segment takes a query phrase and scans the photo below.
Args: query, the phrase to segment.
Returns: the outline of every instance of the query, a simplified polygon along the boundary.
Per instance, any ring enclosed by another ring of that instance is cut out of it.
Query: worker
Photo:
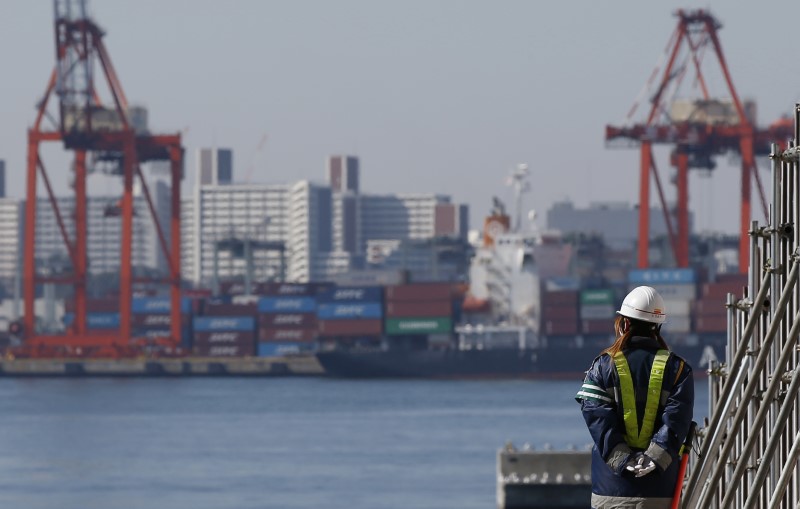
[[[583,415],[594,442],[592,453],[592,489],[591,508],[596,509],[624,508],[669,509],[678,478],[679,452],[691,425],[694,400],[694,385],[691,367],[685,360],[671,352],[659,331],[666,320],[664,301],[655,289],[647,286],[634,288],[625,298],[614,321],[616,341],[594,360],[576,397],[581,406]]]

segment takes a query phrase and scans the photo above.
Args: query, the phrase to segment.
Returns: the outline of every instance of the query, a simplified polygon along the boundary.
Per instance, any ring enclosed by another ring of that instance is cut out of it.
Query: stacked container
[[[670,334],[688,334],[691,330],[691,314],[692,304],[696,296],[696,275],[694,270],[689,268],[681,268],[677,269],[642,269],[634,270],[629,273],[629,290],[639,286],[650,286],[656,289],[663,298],[666,310],[667,318],[663,328],[664,332]]]
[[[133,337],[156,338],[170,337],[171,333],[171,299],[167,296],[158,296],[156,297],[133,297],[131,308],[131,319],[132,333]],[[184,297],[181,301],[181,342],[183,346],[189,347],[191,342],[191,330],[190,326],[191,320],[192,300]]]
[[[731,275],[718,276],[717,281],[703,284],[701,288],[701,294],[695,305],[695,330],[699,333],[725,333],[727,329],[727,311],[725,306],[728,292],[738,296],[742,295],[743,287],[747,286],[747,276],[735,274]]]
[[[551,337],[556,336],[568,336],[574,338],[579,332],[578,324],[579,320],[578,307],[579,293],[577,289],[559,289],[549,290],[547,286],[542,294],[541,331],[544,335]]]
[[[119,302],[118,298],[112,297],[113,298],[99,299],[93,298],[87,299],[86,303],[87,315],[87,328],[94,333],[106,333],[110,334],[117,333],[120,325]],[[75,302],[73,299],[65,300],[65,313],[62,320],[65,328],[71,327],[75,318]]]
[[[580,292],[580,305],[579,312],[581,320],[581,333],[589,335],[610,335],[613,331],[612,325],[615,315],[615,295],[613,289],[587,289]]]
[[[453,286],[449,283],[416,283],[392,286],[386,288],[386,310],[385,331],[388,336],[426,335],[435,342],[449,340],[453,329]]]
[[[330,288],[320,293],[317,310],[318,328],[320,336],[324,338],[362,338],[366,337],[375,338],[380,336],[382,332],[383,304],[383,292],[381,287],[366,287],[344,286]]]
[[[317,320],[316,315],[317,305],[316,294],[319,289],[318,285],[302,284],[279,283],[264,285],[259,289],[267,294],[259,298],[256,307],[258,323],[258,356],[278,356],[313,350],[317,337]]]
[[[253,316],[205,316],[193,318],[193,351],[196,356],[223,356],[238,357],[255,355],[256,348],[255,321]]]

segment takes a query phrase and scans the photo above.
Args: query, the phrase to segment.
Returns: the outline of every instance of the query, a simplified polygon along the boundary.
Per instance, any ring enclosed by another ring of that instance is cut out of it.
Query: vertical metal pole
[[[35,282],[36,274],[35,241],[36,208],[37,202],[37,169],[39,154],[38,149],[39,143],[36,132],[29,131],[28,138],[27,172],[25,216],[23,285],[24,311],[23,319],[24,329],[24,337],[29,338],[35,336]]]
[[[170,286],[171,318],[170,335],[175,346],[181,344],[182,334],[182,321],[183,311],[181,305],[181,232],[181,185],[183,174],[183,152],[179,144],[170,147],[169,152],[171,167],[171,193],[170,240],[171,248],[169,254],[171,258],[170,269]]]
[[[676,261],[678,267],[689,267],[689,235],[688,212],[689,193],[688,192],[688,173],[689,169],[688,158],[688,154],[679,148],[677,156],[677,180],[678,240],[678,256]]]
[[[135,139],[133,131],[129,130],[125,134],[123,144],[123,155],[124,159],[123,168],[123,191],[121,213],[122,226],[120,280],[120,329],[119,336],[116,340],[118,344],[127,345],[131,336],[132,273],[133,223],[133,175],[135,170],[136,160]]]
[[[75,306],[74,329],[77,334],[84,335],[87,331],[87,301],[86,297],[87,283],[87,241],[88,235],[86,177],[86,151],[76,149],[75,154],[74,184],[75,200],[74,220],[75,230],[75,253],[76,257],[75,276]]]

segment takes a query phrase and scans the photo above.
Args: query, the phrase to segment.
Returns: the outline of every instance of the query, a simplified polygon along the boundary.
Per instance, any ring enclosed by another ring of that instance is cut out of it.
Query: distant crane
[[[739,270],[746,273],[749,257],[749,232],[751,217],[751,179],[755,178],[766,215],[766,203],[755,160],[755,155],[769,155],[771,143],[786,140],[794,134],[790,122],[778,121],[763,130],[754,126],[754,115],[740,99],[733,84],[722,50],[718,35],[721,23],[708,12],[702,9],[693,11],[677,10],[678,24],[666,48],[666,64],[663,70],[657,65],[640,96],[635,102],[622,126],[607,126],[605,134],[606,144],[626,146],[638,144],[640,151],[638,252],[637,257],[638,266],[643,268],[649,266],[650,176],[654,178],[668,230],[670,241],[677,266],[686,268],[689,262],[688,191],[688,169],[693,168],[714,169],[714,156],[732,152],[741,155],[741,169]],[[652,151],[652,144],[674,145],[671,162],[676,168],[677,199],[676,204],[677,233],[665,196]],[[711,96],[701,68],[705,51],[710,47],[718,61],[731,99],[724,100]],[[675,101],[675,96],[686,76],[693,69],[696,81],[702,97],[694,101]],[[649,110],[642,123],[631,122],[642,99],[649,96]],[[685,44],[687,51],[680,53]]]
[[[154,222],[160,246],[168,265],[168,276],[146,281],[166,284],[170,287],[171,329],[168,345],[177,345],[180,339],[180,184],[182,176],[183,154],[180,134],[153,135],[147,130],[145,110],[130,106],[103,41],[105,32],[87,16],[86,0],[54,0],[56,61],[43,98],[37,105],[36,119],[28,132],[28,154],[25,223],[23,285],[24,301],[23,330],[26,346],[41,352],[68,354],[79,350],[84,353],[123,355],[130,353],[132,292],[134,281],[132,269],[133,227],[133,186],[135,177],[139,179],[142,193]],[[90,154],[92,165],[100,164],[107,173],[119,175],[123,181],[123,193],[118,205],[121,224],[119,299],[120,327],[116,333],[95,334],[87,328],[87,240],[88,230],[87,207],[87,158]],[[35,243],[37,196],[37,180],[40,176],[71,263],[71,274],[52,276],[37,267]],[[48,336],[39,334],[35,328],[34,302],[37,284],[49,283],[70,284],[74,289],[75,320],[66,335]],[[75,211],[70,215],[74,220],[75,239],[70,237],[38,148],[45,142],[61,142],[66,149],[74,152],[74,177]],[[170,243],[166,238],[155,212],[155,208],[140,164],[150,161],[169,161],[171,173]],[[95,78],[97,74],[103,76],[112,100],[112,106],[105,106],[101,101]],[[58,120],[47,111],[48,100],[54,94],[58,96]],[[43,129],[42,122],[45,116],[57,126],[52,130]]]

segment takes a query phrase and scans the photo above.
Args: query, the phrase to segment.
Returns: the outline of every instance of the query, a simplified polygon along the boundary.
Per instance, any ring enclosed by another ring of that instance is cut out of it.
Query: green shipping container
[[[581,305],[594,305],[603,304],[614,305],[614,293],[612,289],[590,289],[581,291],[580,300]]]
[[[435,334],[439,334],[451,332],[453,326],[451,317],[438,317],[436,318],[390,318],[386,320],[385,327],[386,333],[392,335]]]

